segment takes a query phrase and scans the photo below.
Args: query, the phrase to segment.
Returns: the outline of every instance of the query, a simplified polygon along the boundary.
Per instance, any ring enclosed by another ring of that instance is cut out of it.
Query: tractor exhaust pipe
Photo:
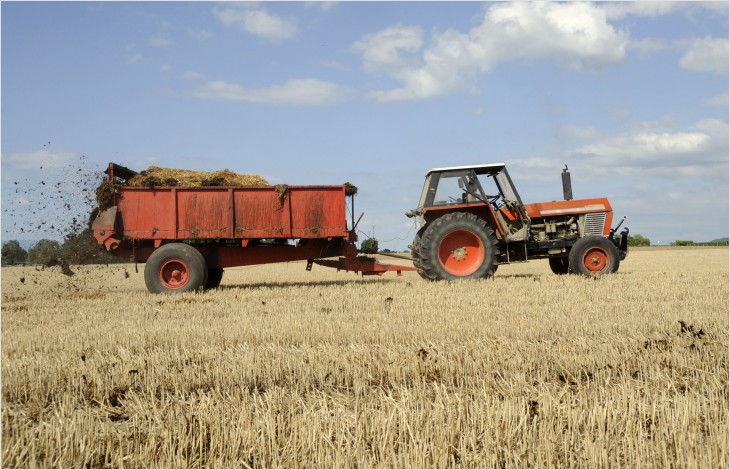
[[[562,175],[562,181],[564,198],[567,202],[573,199],[572,188],[570,173],[566,164],[563,170]]]

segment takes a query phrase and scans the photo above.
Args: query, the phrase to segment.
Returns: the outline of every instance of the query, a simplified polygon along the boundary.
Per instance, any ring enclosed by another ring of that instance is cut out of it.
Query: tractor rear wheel
[[[220,268],[209,268],[208,273],[207,280],[205,284],[205,289],[211,289],[218,288],[223,278],[224,270]]]
[[[429,279],[426,275],[420,258],[421,244],[421,238],[427,227],[428,226],[424,226],[419,229],[414,238],[413,242],[410,246],[411,250],[411,255],[413,262],[414,266],[421,277],[425,279]]]
[[[560,257],[558,258],[549,258],[549,264],[551,269],[554,274],[563,275],[569,273],[569,261],[568,257]]]
[[[424,277],[431,280],[442,280],[475,279],[485,277],[491,277],[495,272],[496,240],[493,230],[488,226],[484,220],[471,213],[459,212],[453,212],[440,217],[429,224],[421,236],[419,254],[419,262],[422,267]]]
[[[178,293],[193,291],[200,289],[206,284],[208,272],[205,261],[201,253],[192,246],[182,243],[171,243],[162,246],[153,252],[146,263],[144,275],[146,286],[150,292],[155,293],[173,292]]]
[[[572,273],[596,277],[605,274],[613,273],[617,271],[620,263],[618,251],[615,245],[607,238],[595,235],[582,238],[576,242],[570,250],[569,258],[569,268]]]

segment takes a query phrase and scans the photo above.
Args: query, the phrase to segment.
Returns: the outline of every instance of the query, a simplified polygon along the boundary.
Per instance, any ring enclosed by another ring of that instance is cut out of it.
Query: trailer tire
[[[205,261],[201,253],[192,246],[182,243],[171,243],[162,246],[154,251],[146,262],[144,275],[146,286],[151,293],[179,293],[199,290],[207,284],[208,272]]]
[[[612,273],[618,271],[620,263],[618,251],[616,247],[608,238],[595,235],[580,238],[572,247],[569,254],[569,268],[572,273],[594,277]]]
[[[497,248],[494,233],[484,220],[473,214],[464,212],[454,212],[442,216],[430,223],[422,234],[419,252],[421,264],[426,278],[433,280],[449,280],[472,279],[491,277],[495,272]]]
[[[205,289],[211,289],[218,288],[220,285],[223,277],[224,271],[222,268],[209,268],[208,273],[207,280],[205,284]]]
[[[560,275],[564,275],[570,273],[569,264],[569,257],[554,257],[549,259],[549,264],[551,269],[554,274]]]

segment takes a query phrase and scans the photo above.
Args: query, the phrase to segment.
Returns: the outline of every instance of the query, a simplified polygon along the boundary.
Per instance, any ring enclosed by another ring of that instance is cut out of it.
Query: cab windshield
[[[497,209],[505,205],[520,207],[522,203],[514,187],[505,167],[500,165],[492,167],[481,167],[436,171],[427,175],[419,203],[419,208],[436,207],[454,205],[488,203]]]

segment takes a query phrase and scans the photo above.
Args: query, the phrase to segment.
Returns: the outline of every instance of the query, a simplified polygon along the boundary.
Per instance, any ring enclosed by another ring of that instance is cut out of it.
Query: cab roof
[[[456,170],[468,170],[472,169],[478,174],[483,174],[502,170],[506,165],[503,163],[492,163],[490,164],[472,165],[435,168],[430,169],[425,176],[429,176],[431,173],[438,172],[442,172]]]

